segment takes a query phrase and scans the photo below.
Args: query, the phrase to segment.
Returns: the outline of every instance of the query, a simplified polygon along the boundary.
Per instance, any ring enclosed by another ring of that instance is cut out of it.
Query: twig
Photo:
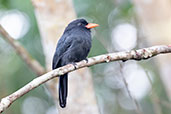
[[[159,97],[156,93],[152,86],[153,84],[148,72],[149,71],[146,71],[147,77],[151,86],[152,90],[152,96],[150,96],[152,100],[155,110],[155,113],[158,114],[162,114],[162,110],[161,105],[163,105],[168,108],[171,109],[171,103],[168,102],[163,100],[159,99]]]
[[[41,75],[45,73],[45,69],[41,66],[39,62],[38,62],[34,59],[33,59],[29,53],[24,49],[22,45],[8,34],[2,26],[0,23],[0,33],[3,37],[5,41],[6,40],[15,50],[20,56],[27,64],[37,75]]]
[[[122,71],[123,67],[121,63],[119,62],[121,69],[120,68],[121,76],[123,81],[127,92],[129,96],[134,103],[136,108],[136,110],[135,110],[137,114],[142,114],[142,112],[137,100],[135,100],[137,99],[132,96],[130,91],[128,87],[128,84],[124,76]]]
[[[139,60],[146,59],[150,58],[159,54],[170,53],[171,53],[171,46],[161,45],[159,46],[155,46],[147,48],[136,50],[137,51],[133,50],[128,52],[120,52],[107,54],[101,55],[94,57],[88,59],[88,62],[83,60],[77,63],[76,64],[76,69],[74,65],[70,64],[67,65],[54,70],[47,73],[41,76],[36,78],[29,83],[25,85],[25,86],[8,96],[2,99],[0,103],[0,113],[4,111],[7,108],[16,100],[25,94],[29,92],[40,85],[48,81],[49,80],[64,74],[75,70],[78,69],[85,67],[91,66],[97,64],[108,62],[123,60],[123,61],[130,60]]]
[[[162,114],[161,106],[160,105],[158,101],[159,100],[157,95],[154,91],[153,87],[152,86],[152,81],[149,75],[148,71],[146,71],[146,75],[150,84],[152,91],[152,95],[150,97],[152,101],[155,113],[156,114]]]

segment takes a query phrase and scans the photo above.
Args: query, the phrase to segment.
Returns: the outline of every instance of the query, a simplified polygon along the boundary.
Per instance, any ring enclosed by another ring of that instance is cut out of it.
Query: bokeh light
[[[26,14],[21,12],[17,10],[10,10],[12,11],[7,11],[2,14],[4,15],[1,15],[0,20],[1,25],[4,27],[4,28],[9,34],[10,35],[15,39],[18,39],[23,37],[28,31],[30,27],[29,20]]]
[[[134,49],[133,48],[136,46],[137,42],[136,44],[137,40],[137,32],[136,28],[132,25],[128,23],[122,23],[124,24],[120,24],[115,27],[112,32],[112,41],[113,45],[117,51],[128,50]]]
[[[31,97],[27,97],[23,102],[22,104],[22,108],[21,111],[22,109],[22,114],[41,114],[39,113],[44,114],[42,113],[46,112],[46,108],[48,105],[46,101],[37,97],[29,96]]]
[[[126,63],[123,68],[123,74],[125,77],[128,84],[128,87],[132,95],[136,97],[135,98],[139,99],[139,100],[143,98],[148,93],[150,89],[150,83],[148,79],[147,75],[144,69],[138,64],[136,64],[138,63],[134,61],[130,61]],[[128,94],[126,90],[125,93],[126,94]]]
[[[46,114],[58,114],[57,107],[55,106],[53,106],[49,108],[48,109],[46,112]]]

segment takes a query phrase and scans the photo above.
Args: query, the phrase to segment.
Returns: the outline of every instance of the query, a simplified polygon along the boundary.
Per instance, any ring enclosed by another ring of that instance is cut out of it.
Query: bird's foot
[[[126,62],[127,60],[128,59],[123,59],[122,62]]]
[[[88,59],[87,58],[83,60],[87,61],[85,62],[88,63]]]
[[[77,69],[78,66],[77,65],[75,62],[70,63],[74,66],[74,69]]]

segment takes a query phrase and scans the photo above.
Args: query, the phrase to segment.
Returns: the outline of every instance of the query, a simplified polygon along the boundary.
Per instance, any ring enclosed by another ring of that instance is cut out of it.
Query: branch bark
[[[127,52],[119,52],[107,54],[101,55],[94,57],[88,59],[88,63],[84,60],[77,63],[76,64],[76,69],[74,65],[70,64],[67,65],[54,70],[47,73],[43,75],[36,78],[29,83],[25,85],[25,86],[8,96],[1,99],[0,106],[0,113],[1,113],[10,106],[13,102],[19,98],[32,90],[37,87],[46,82],[48,82],[47,81],[64,74],[75,70],[78,69],[85,67],[88,67],[93,65],[102,63],[123,60],[121,61],[134,60],[141,60],[150,58],[159,54],[162,54],[171,53],[171,45],[168,46],[164,45],[158,45],[160,46],[155,46],[147,48],[140,49],[138,50],[134,50]]]

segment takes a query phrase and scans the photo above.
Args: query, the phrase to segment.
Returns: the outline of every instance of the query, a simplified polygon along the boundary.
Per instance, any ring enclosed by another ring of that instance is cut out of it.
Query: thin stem
[[[119,62],[120,67],[121,77],[123,81],[127,92],[129,96],[134,103],[136,108],[136,110],[135,110],[137,114],[142,114],[142,113],[141,109],[137,100],[132,96],[128,86],[128,84],[124,76],[123,71],[122,72],[123,67],[122,63]]]

